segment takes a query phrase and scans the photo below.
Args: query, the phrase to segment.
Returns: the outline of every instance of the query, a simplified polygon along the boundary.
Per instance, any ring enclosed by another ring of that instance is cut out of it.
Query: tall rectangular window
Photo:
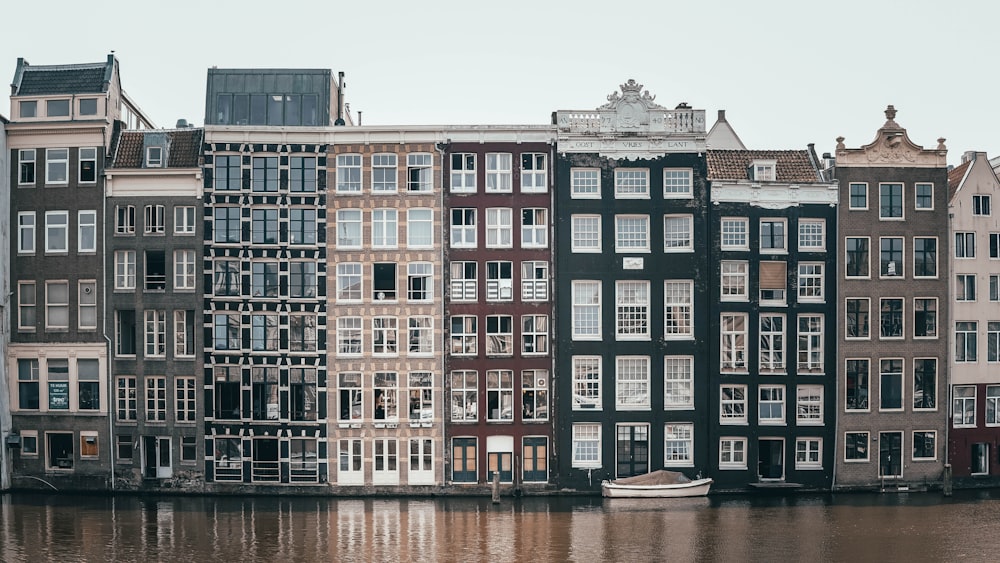
[[[548,228],[547,209],[541,208],[525,208],[521,210],[522,219],[521,244],[521,248],[544,248],[548,246]]]
[[[19,331],[34,331],[37,323],[37,304],[36,283],[33,281],[20,281],[18,284],[18,314],[17,325]]]
[[[690,356],[664,356],[664,409],[669,410],[682,409],[686,410],[694,408],[694,389],[693,385],[694,375],[694,358]]]
[[[48,281],[46,284],[46,329],[64,330],[69,328],[69,283],[66,281]]]
[[[991,216],[991,196],[988,194],[976,194],[972,196],[973,210],[973,215],[978,216]]]
[[[166,387],[166,378],[161,376],[147,376],[144,381],[145,393],[146,400],[145,407],[146,420],[149,422],[162,422],[166,421],[167,402]]]
[[[407,265],[407,300],[413,302],[428,302],[433,300],[433,264],[428,262],[414,262]]]
[[[451,422],[476,422],[478,418],[478,372],[469,370],[456,370],[451,373]]]
[[[933,210],[934,206],[933,189],[934,185],[931,183],[915,183],[915,201],[914,206],[916,210]]]
[[[17,359],[18,373],[18,408],[21,410],[38,410],[40,405],[40,378],[39,361],[36,359]]]
[[[537,301],[547,301],[549,295],[548,291],[549,275],[549,263],[545,261],[526,261],[521,263],[522,267],[521,278],[521,297],[522,301],[530,302]]]
[[[521,192],[541,193],[547,191],[547,178],[546,155],[543,153],[521,153]]]
[[[68,252],[69,217],[67,211],[45,211],[45,253],[64,253]]]
[[[572,298],[573,340],[601,340],[601,281],[572,281]]]
[[[251,349],[255,351],[277,351],[279,347],[279,328],[278,324],[279,320],[278,315],[272,314],[253,314],[251,317]]]
[[[357,154],[343,154],[337,155],[336,162],[336,193],[361,193],[361,164],[362,156]]]
[[[489,356],[509,356],[513,355],[513,317],[509,315],[490,315],[486,317],[486,354]]]
[[[914,358],[913,363],[913,410],[933,410],[937,408],[937,404],[936,400],[937,394],[937,358]]]
[[[971,385],[966,386],[954,386],[952,394],[952,418],[954,427],[976,427],[976,387]]]
[[[523,315],[521,318],[522,323],[521,336],[521,351],[523,355],[540,355],[547,354],[549,350],[548,333],[548,315]]]
[[[251,294],[255,297],[271,298],[279,296],[279,263],[270,261],[266,262],[255,261],[251,265]]]
[[[720,267],[720,275],[721,301],[746,301],[748,298],[748,262],[742,261],[722,261]]]
[[[903,299],[895,298],[882,298],[880,301],[880,339],[902,338],[904,335],[904,306]]]
[[[433,190],[432,154],[417,153],[419,154],[407,154],[407,190],[410,192],[428,192]]]
[[[601,356],[572,356],[572,363],[573,368],[572,375],[573,379],[572,402],[572,410],[600,410],[602,406],[601,380]]]
[[[512,155],[509,153],[486,153],[486,192],[512,192]]]
[[[119,205],[115,207],[116,219],[115,235],[135,235],[135,224],[136,220],[135,207],[131,205]]]
[[[144,234],[164,234],[165,230],[165,206],[161,205],[147,205],[144,209]]]
[[[512,208],[486,208],[486,248],[510,248],[513,246],[512,239],[513,227]]]
[[[433,222],[433,211],[430,209],[409,209],[407,212],[407,248],[431,248],[433,245],[434,235]]]
[[[513,378],[513,370],[488,370],[486,382],[487,394],[487,421],[512,421],[514,417]]]
[[[452,208],[451,213],[450,244],[451,248],[475,248],[477,243],[476,212],[476,208]]]
[[[761,252],[782,252],[787,250],[787,245],[786,230],[787,224],[785,219],[762,219],[760,222],[760,248]]]
[[[476,316],[466,315],[453,315],[450,320],[450,326],[451,354],[457,356],[473,356],[478,354],[478,337],[477,326],[478,320]]]
[[[880,277],[902,277],[904,274],[903,257],[904,251],[904,239],[901,237],[882,237],[880,240]]]
[[[94,280],[80,280],[78,283],[78,327],[82,330],[92,330],[97,328],[98,324],[97,289],[97,282]]]
[[[848,298],[846,301],[846,338],[870,338],[870,298]]]
[[[216,207],[214,210],[214,242],[219,243],[239,243],[241,240],[241,227],[240,208],[236,207]]]
[[[133,250],[116,250],[114,254],[115,282],[115,290],[131,290],[136,288],[136,252]]]
[[[216,260],[214,263],[213,286],[214,295],[219,296],[237,296],[241,294],[241,281],[240,262],[237,260]]]
[[[492,261],[486,263],[487,274],[486,278],[486,297],[487,301],[513,301],[513,263],[506,261]]]
[[[297,313],[289,316],[289,350],[293,352],[308,352],[317,350],[317,315],[310,313]]]
[[[760,373],[776,373],[785,371],[785,316],[780,314],[761,313],[759,321],[760,325],[759,368]]]
[[[870,239],[867,237],[847,237],[845,240],[846,264],[846,277],[859,277],[866,278],[870,276],[870,264],[869,249]]]
[[[955,323],[955,362],[977,362],[977,322],[963,321],[959,321]]]
[[[137,420],[137,381],[135,376],[118,376],[116,379],[116,413],[118,421],[133,421]]]
[[[220,191],[240,190],[242,186],[241,169],[241,155],[216,155],[214,158],[214,189]]]
[[[823,341],[823,315],[798,315],[798,355],[797,370],[799,374],[810,373],[814,374],[824,372]]]
[[[899,410],[903,409],[903,359],[882,359],[880,362],[880,385],[879,389],[880,401],[880,410]]]
[[[957,274],[955,287],[956,289],[956,301],[976,301],[977,297],[976,286],[976,274]]]
[[[720,424],[744,424],[747,422],[746,403],[746,393],[747,389],[746,385],[731,385],[725,384],[720,386]]]
[[[183,235],[193,235],[196,231],[196,224],[195,207],[191,206],[178,206],[174,208],[174,234]]]
[[[372,154],[372,193],[393,193],[397,192],[397,155],[392,153]]]
[[[312,245],[317,243],[317,213],[316,209],[310,208],[292,208],[289,212],[290,219],[289,230],[289,243],[295,245]]]
[[[289,264],[289,296],[293,298],[312,298],[317,296],[317,263],[313,261],[294,261]]]
[[[452,301],[475,301],[477,298],[477,277],[478,263],[470,261],[468,262],[459,261],[450,263],[450,296]]]
[[[521,375],[522,405],[522,420],[526,422],[535,421],[543,421],[548,419],[548,404],[549,400],[548,389],[549,374],[547,370],[535,369],[537,370],[522,370]]]
[[[48,185],[64,185],[68,184],[69,155],[69,150],[65,148],[51,148],[46,150],[46,178],[45,183]]]
[[[693,307],[694,303],[693,294],[693,281],[685,280],[666,280],[664,284],[664,337],[668,339],[684,339],[693,337]]]
[[[453,193],[475,193],[477,188],[476,175],[476,154],[472,153],[453,153],[451,156],[451,183],[450,188]]]
[[[798,385],[796,388],[796,425],[822,425],[824,421],[823,410],[823,385]]]
[[[687,466],[693,465],[694,429],[694,424],[666,424],[664,431],[664,465],[668,467]]]
[[[845,411],[867,411],[869,407],[870,385],[870,361],[867,359],[846,359],[846,377],[845,385],[846,395]]]
[[[903,210],[903,184],[899,183],[883,183],[879,185],[879,215],[880,219],[901,219],[904,217]]]
[[[434,350],[433,317],[429,316],[414,316],[408,318],[407,333],[407,351],[409,355],[432,355]]]
[[[18,231],[17,235],[18,245],[17,250],[18,254],[34,254],[36,250],[36,216],[34,211],[28,211],[26,212],[18,212],[17,218],[18,226]]]
[[[993,363],[1000,362],[1000,321],[987,321],[987,361]]]
[[[36,184],[36,153],[35,149],[22,149],[18,151],[18,184],[27,186]]]
[[[721,371],[747,371],[746,356],[746,331],[747,315],[743,313],[722,313],[720,325],[721,335]]]
[[[97,147],[81,147],[79,150],[78,182],[82,184],[94,184],[97,180]]]
[[[975,258],[976,254],[976,234],[973,232],[959,232],[955,234],[955,258]]]
[[[362,211],[359,209],[338,209],[336,215],[337,249],[359,249],[362,245]]]
[[[251,239],[254,244],[278,244],[279,240],[279,213],[277,208],[254,208],[251,212],[252,221],[251,230],[252,237]]]
[[[398,354],[398,317],[381,316],[372,318],[372,339],[373,343],[372,354],[380,356],[393,356]]]
[[[639,281],[617,281],[616,286],[616,334],[618,340],[640,340],[649,339],[650,335],[649,328],[649,282]]]
[[[798,263],[798,302],[821,302],[825,299],[824,290],[824,263]]]
[[[337,356],[360,356],[363,350],[362,317],[357,317],[341,316],[337,318],[337,326],[336,339],[337,345],[336,352]]]
[[[195,353],[194,344],[194,317],[195,315],[193,310],[174,310],[174,354],[178,357],[193,357]]]
[[[289,190],[292,192],[315,192],[317,188],[317,161],[316,157],[293,156],[289,160]]]
[[[760,425],[781,425],[785,424],[785,389],[784,385],[761,385],[758,389],[759,396],[758,407],[758,417]]]
[[[194,250],[174,250],[174,290],[191,290],[195,289],[196,273],[196,256]]]
[[[398,226],[398,214],[397,209],[392,208],[372,209],[372,246],[375,248],[397,248]]]
[[[175,418],[176,422],[181,423],[187,422],[191,423],[196,422],[197,402],[196,378],[192,377],[175,377],[173,381],[175,390]]]
[[[145,356],[150,357],[163,357],[166,353],[166,311],[162,310],[145,310],[145,327],[144,331],[145,339]]]
[[[918,297],[913,300],[913,336],[916,338],[937,338],[937,299],[933,297]]]
[[[937,277],[937,239],[932,237],[914,237],[913,241],[914,251],[914,277],[925,277],[932,278]]]
[[[674,252],[691,251],[694,249],[693,244],[693,216],[689,215],[664,215],[664,252]]]
[[[252,157],[252,163],[251,186],[253,192],[277,192],[278,188],[278,157],[268,156],[263,157]]]
[[[84,359],[82,358],[77,360],[77,370],[78,406],[80,410],[88,410],[93,411],[100,410],[101,406],[100,377],[100,364],[98,359]]]
[[[115,310],[115,356],[134,356],[136,353],[136,319],[135,310],[127,309]]]

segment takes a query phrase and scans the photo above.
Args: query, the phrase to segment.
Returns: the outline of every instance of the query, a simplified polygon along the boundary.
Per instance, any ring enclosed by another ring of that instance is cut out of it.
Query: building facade
[[[0,366],[0,490],[8,490],[11,485],[11,467],[12,451],[20,445],[20,437],[10,437],[12,428],[11,420],[10,401],[11,395],[1,391],[9,389],[9,374],[6,361],[1,361]],[[10,156],[7,149],[6,134],[7,119],[0,113],[0,189],[0,217],[10,216]],[[0,227],[0,289],[3,295],[11,295],[9,270],[10,260],[10,221]],[[5,300],[2,304],[0,319],[0,358],[6,358],[7,345],[10,339],[10,300]]]
[[[839,232],[843,260],[838,261],[838,317],[843,320],[839,332],[838,441],[835,488],[909,487],[940,483],[945,461],[946,411],[938,405],[946,389],[948,366],[948,335],[944,325],[951,301],[948,286],[948,242],[948,199],[946,149],[941,138],[933,150],[915,145],[894,119],[896,110],[890,105],[886,111],[886,121],[871,144],[850,149],[838,138],[835,173],[840,185]]]
[[[813,149],[792,151],[741,150],[708,150],[708,177],[711,183],[710,255],[712,268],[710,332],[717,336],[706,349],[710,384],[709,419],[712,430],[708,456],[716,489],[726,490],[767,487],[829,489],[834,467],[836,399],[836,328],[837,184],[824,178]]]

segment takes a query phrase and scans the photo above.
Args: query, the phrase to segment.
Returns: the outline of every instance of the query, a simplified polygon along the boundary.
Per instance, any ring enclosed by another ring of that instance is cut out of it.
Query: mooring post
[[[945,464],[944,468],[943,483],[943,492],[944,496],[952,496],[953,489],[952,476],[952,469],[951,464]]]
[[[492,504],[500,504],[500,479],[499,470],[494,472],[492,483]]]

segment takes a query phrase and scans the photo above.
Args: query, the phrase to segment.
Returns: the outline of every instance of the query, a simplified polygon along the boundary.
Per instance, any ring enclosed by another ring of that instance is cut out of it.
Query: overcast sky
[[[120,61],[123,86],[159,127],[173,127],[178,117],[203,125],[207,67],[327,68],[346,72],[346,96],[355,117],[360,109],[365,125],[420,124],[547,124],[554,109],[593,109],[630,77],[644,85],[662,106],[673,107],[682,102],[706,111],[709,128],[721,109],[749,149],[789,149],[815,142],[817,152],[833,152],[838,135],[852,148],[872,142],[887,103],[898,109],[897,121],[915,143],[931,149],[945,136],[951,165],[959,163],[962,151],[977,150],[1000,156],[1000,118],[995,110],[998,91],[993,65],[1000,42],[996,31],[1000,2],[847,0],[823,3],[795,0],[652,2],[505,0],[501,2],[457,1],[337,0],[333,2],[185,0],[130,2],[49,0],[43,3],[13,2],[3,11],[6,24],[0,37],[0,63],[10,81],[19,55],[35,65],[98,62],[114,50]],[[9,102],[0,112],[10,115]]]

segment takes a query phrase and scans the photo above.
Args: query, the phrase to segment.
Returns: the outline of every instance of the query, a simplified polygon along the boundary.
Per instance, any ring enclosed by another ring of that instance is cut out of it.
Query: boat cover
[[[618,485],[648,486],[667,485],[682,484],[691,482],[691,480],[682,473],[665,470],[657,470],[646,474],[614,480],[612,483]]]

